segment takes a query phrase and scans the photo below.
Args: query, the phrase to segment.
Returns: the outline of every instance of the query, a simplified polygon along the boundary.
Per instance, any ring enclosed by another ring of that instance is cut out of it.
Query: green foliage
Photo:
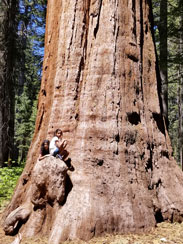
[[[18,167],[8,167],[0,168],[0,207],[2,207],[6,201],[7,202],[11,197],[13,192],[16,185],[17,181],[19,177],[22,172],[23,168],[23,165],[22,165]]]
[[[177,161],[179,161],[178,143],[178,137],[177,139],[178,129],[178,112],[177,95],[177,86],[175,82],[175,84],[171,83],[172,84],[169,84],[169,120],[169,134],[171,141],[173,150],[173,154]]]
[[[46,0],[40,0],[36,1],[32,0],[20,0],[19,27],[19,39],[18,44],[19,56],[17,83],[16,95],[15,110],[15,145],[16,143],[18,161],[25,160],[32,137],[34,130],[35,121],[36,117],[37,105],[37,99],[41,81],[42,69],[43,54],[45,26],[46,10]]]
[[[36,117],[37,107],[37,99],[31,101],[31,100],[26,91],[26,89],[24,86],[24,90],[21,96],[17,98],[16,103],[16,112],[15,131],[15,137],[18,149],[19,149],[19,154],[18,161],[21,161],[25,159],[27,154],[32,137],[34,130],[34,126]]]
[[[183,62],[183,58],[182,51],[180,47],[181,38],[181,31],[183,36],[183,30],[181,30],[180,26],[181,21],[182,9],[180,6],[181,0],[169,0],[168,25],[169,50],[168,61],[168,65],[169,87],[169,117],[170,125],[169,132],[171,140],[174,153],[174,157],[176,158],[177,162],[180,162],[180,143],[179,138],[181,137],[180,133],[179,122],[180,119],[179,116],[183,116],[179,114],[179,107],[183,103],[182,96],[178,91],[179,91],[181,85],[180,66]]]
[[[171,140],[173,151],[174,156],[178,163],[180,158],[179,151],[179,143],[178,141],[180,136],[179,133],[179,121],[178,102],[183,103],[182,97],[179,97],[178,92],[180,81],[180,65],[183,64],[183,57],[182,52],[180,48],[180,37],[183,32],[180,27],[181,17],[183,15],[182,8],[182,2],[179,0],[167,0],[168,5],[167,22],[168,34],[167,32],[168,42],[168,55],[167,59],[168,63],[168,107],[169,129],[169,133]],[[157,50],[159,55],[160,42],[159,44],[159,36],[160,14],[160,0],[153,0],[153,10],[155,26],[155,37]]]

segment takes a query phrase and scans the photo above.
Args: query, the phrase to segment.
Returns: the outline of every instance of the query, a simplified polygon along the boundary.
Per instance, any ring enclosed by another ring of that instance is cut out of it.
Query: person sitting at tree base
[[[61,129],[57,129],[54,134],[54,136],[51,141],[50,144],[49,148],[50,152],[51,155],[60,159],[63,160],[63,156],[64,156],[63,154],[64,150],[67,145],[67,141],[66,140],[62,140],[63,133]]]
[[[48,156],[50,156],[49,151],[49,142],[50,144],[49,140],[44,140],[41,145],[41,147],[39,156],[39,160],[41,160]]]

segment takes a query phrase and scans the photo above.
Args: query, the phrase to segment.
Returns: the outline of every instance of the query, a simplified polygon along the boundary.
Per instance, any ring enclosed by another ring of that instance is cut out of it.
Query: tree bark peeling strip
[[[78,83],[80,83],[80,79],[82,71],[84,68],[84,59],[82,55],[78,69],[78,73],[77,74],[76,80],[75,80],[77,85],[76,86],[76,93],[74,97],[74,100],[78,100],[78,96],[80,88],[80,84]]]
[[[134,22],[133,23],[133,29],[132,30],[136,41],[137,36],[136,29],[136,0],[132,0],[132,4],[133,18]]]
[[[42,123],[45,111],[44,108],[44,104],[42,104],[42,110],[39,122],[38,123],[38,132],[40,130]]]
[[[144,94],[143,87],[143,50],[144,40],[143,25],[144,20],[143,11],[143,0],[140,0],[140,18],[141,16],[140,20],[141,18],[140,25],[140,76],[141,84],[142,98],[144,102],[144,97],[143,92]]]
[[[96,27],[94,29],[94,36],[96,39],[96,36],[98,32],[99,27],[100,17],[102,5],[102,0],[100,0],[99,11],[98,10],[97,22]]]
[[[69,51],[72,45],[74,32],[75,24],[76,17],[77,5],[78,1],[76,0],[74,10],[74,15],[72,23],[72,33],[69,46]],[[70,51],[69,53],[69,57],[68,58],[70,57]]]
[[[117,46],[117,41],[119,34],[119,27],[118,25],[117,29],[115,41],[115,46],[114,59],[113,72],[112,73],[115,77],[115,75],[116,71],[115,73],[116,67],[116,60]]]

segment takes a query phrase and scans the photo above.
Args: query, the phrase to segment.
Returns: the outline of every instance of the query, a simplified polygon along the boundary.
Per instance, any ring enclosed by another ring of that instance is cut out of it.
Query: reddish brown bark
[[[34,137],[29,152],[25,169],[20,179],[10,204],[6,211],[6,216],[20,205],[26,202],[30,195],[30,190],[32,182],[32,170],[38,157],[40,145],[43,139],[52,137],[53,131],[58,128],[63,128],[64,138],[69,141],[68,149],[72,164],[75,170],[68,173],[70,181],[66,182],[66,194],[65,201],[60,204],[46,202],[44,207],[34,209],[25,225],[19,230],[25,235],[32,235],[49,233],[50,242],[57,244],[62,240],[79,238],[88,239],[106,232],[126,232],[143,231],[156,225],[156,223],[165,220],[182,220],[183,208],[182,174],[172,157],[170,143],[161,113],[156,70],[156,61],[154,45],[152,38],[150,22],[149,1],[142,0],[138,1],[114,1],[81,1],[67,1],[59,0],[57,1],[48,1],[48,5],[45,52],[42,83],[39,99],[39,106]],[[36,221],[35,216],[39,216],[40,221]],[[50,160],[50,164],[55,163]]]

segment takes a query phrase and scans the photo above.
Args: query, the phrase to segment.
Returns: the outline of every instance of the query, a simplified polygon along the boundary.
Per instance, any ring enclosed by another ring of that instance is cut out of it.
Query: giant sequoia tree
[[[172,156],[171,148],[162,113],[161,92],[158,75],[156,71],[156,55],[152,35],[151,16],[151,1],[140,0],[124,1],[115,0],[111,1],[93,0],[59,0],[57,1],[48,1],[44,64],[42,82],[39,99],[37,120],[34,137],[29,151],[26,166],[18,184],[10,204],[5,212],[5,231],[10,234],[19,230],[26,236],[32,236],[41,233],[49,233],[50,242],[58,244],[60,240],[77,238],[88,239],[106,232],[129,232],[145,230],[164,220],[181,221],[183,214],[183,176]],[[63,129],[65,139],[69,142],[67,150],[75,171],[68,171],[60,160],[49,157],[37,163],[40,145],[43,139],[51,137],[54,130],[59,127]]]

